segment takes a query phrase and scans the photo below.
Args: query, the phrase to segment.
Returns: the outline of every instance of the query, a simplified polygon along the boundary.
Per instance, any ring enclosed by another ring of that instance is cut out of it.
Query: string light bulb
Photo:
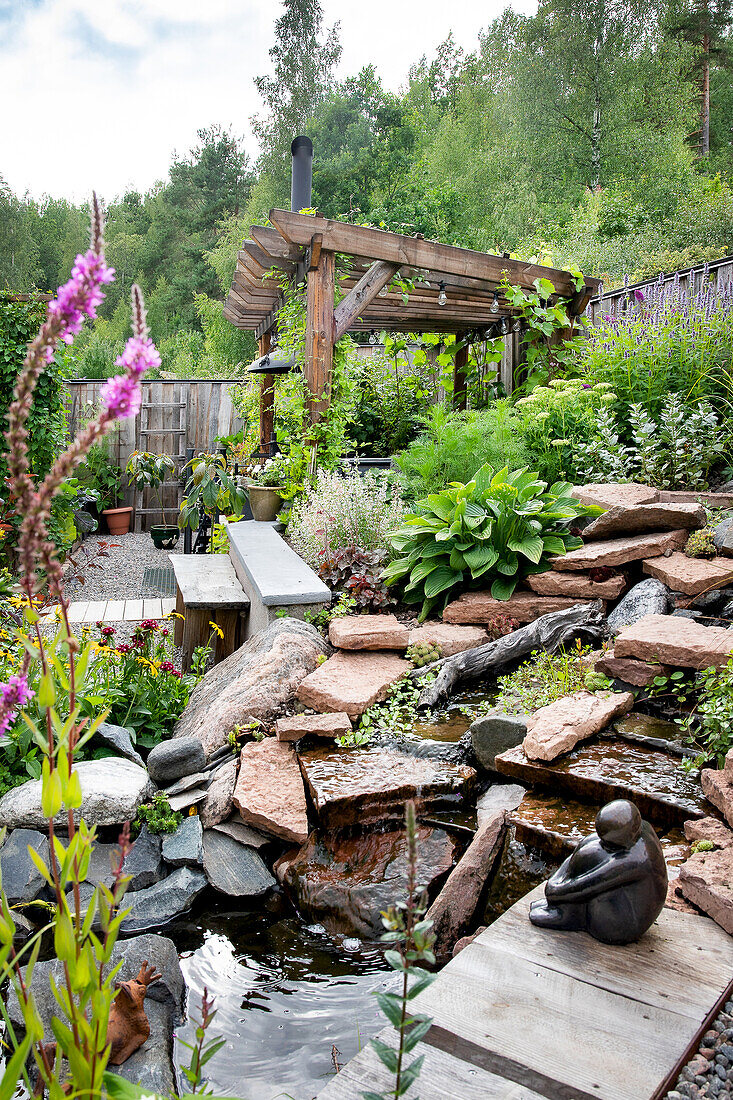
[[[374,329],[371,329],[369,337],[369,342],[371,345],[375,345],[378,343],[378,339],[376,333]]]
[[[445,306],[447,302],[447,295],[445,289],[445,285],[442,280],[439,285],[439,292],[437,301],[439,306]]]
[[[378,293],[378,297],[386,297],[389,291],[389,284],[385,284]]]
[[[497,288],[495,289],[492,302],[490,307],[491,313],[499,313],[499,296]]]

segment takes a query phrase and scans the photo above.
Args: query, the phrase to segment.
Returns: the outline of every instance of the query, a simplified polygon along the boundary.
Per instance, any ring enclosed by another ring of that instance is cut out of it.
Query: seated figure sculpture
[[[635,942],[646,932],[662,910],[667,892],[667,871],[662,849],[653,827],[641,819],[638,807],[625,800],[615,800],[602,807],[595,820],[596,835],[583,839],[545,885],[545,899],[532,903],[529,916],[532,923],[540,927],[587,932],[602,943],[619,945]]]

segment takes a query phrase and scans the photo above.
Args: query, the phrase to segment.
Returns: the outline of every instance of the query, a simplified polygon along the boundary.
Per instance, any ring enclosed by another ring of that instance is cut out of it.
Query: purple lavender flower
[[[35,693],[30,690],[25,675],[11,675],[7,684],[0,683],[0,738],[4,737],[9,727],[15,719],[18,709],[28,703]]]
[[[641,303],[645,302],[645,295],[642,290],[637,288],[633,293],[636,302]]]
[[[128,339],[122,355],[117,358],[116,365],[123,368],[128,374],[139,379],[147,370],[160,367],[161,363],[160,354],[150,338],[146,336],[144,337],[134,336]]]
[[[97,315],[96,310],[106,296],[100,287],[114,281],[114,269],[107,267],[103,254],[90,249],[84,255],[78,254],[72,271],[72,278],[58,290],[56,298],[49,303],[48,310],[49,318],[58,317],[62,324],[60,338],[70,345],[81,329],[84,316],[95,319]]]
[[[140,410],[142,400],[139,380],[131,375],[119,375],[111,378],[101,387],[100,396],[103,404],[111,416],[116,419],[126,419],[136,416]]]

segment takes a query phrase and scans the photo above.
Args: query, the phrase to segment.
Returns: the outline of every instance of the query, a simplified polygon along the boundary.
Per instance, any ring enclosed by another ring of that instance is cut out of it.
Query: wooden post
[[[466,369],[468,361],[468,345],[467,343],[456,352],[454,364],[454,380],[453,407],[458,410],[465,411],[467,407],[467,388]],[[458,332],[455,340],[459,342],[466,339],[466,333]]]
[[[317,262],[307,272],[307,299],[304,376],[307,389],[307,401],[310,424],[317,424],[330,404],[334,331],[335,254],[319,248]],[[312,257],[316,260],[314,247]]]
[[[269,454],[269,447],[272,434],[274,430],[275,399],[274,386],[274,374],[266,374],[262,377],[260,396],[259,444],[261,454]],[[271,342],[271,332],[266,332],[258,339],[258,350],[260,358],[270,350]]]

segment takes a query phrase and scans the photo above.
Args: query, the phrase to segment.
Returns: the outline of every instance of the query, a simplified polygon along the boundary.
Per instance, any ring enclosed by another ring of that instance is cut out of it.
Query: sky
[[[273,40],[273,23],[281,9],[277,0],[0,0],[0,175],[16,194],[49,195],[83,201],[94,187],[108,202],[132,188],[143,192],[165,176],[174,151],[184,156],[196,142],[196,130],[215,123],[232,127],[253,157],[257,151],[248,120],[261,108],[252,78],[269,70],[268,50]],[[340,20],[343,54],[338,76],[353,74],[372,62],[388,88],[397,90],[406,79],[410,66],[424,54],[431,56],[450,31],[464,49],[475,49],[479,30],[504,8],[504,0],[372,0],[365,5],[349,0],[322,0],[327,25]],[[513,7],[527,11],[530,0],[518,0]]]

